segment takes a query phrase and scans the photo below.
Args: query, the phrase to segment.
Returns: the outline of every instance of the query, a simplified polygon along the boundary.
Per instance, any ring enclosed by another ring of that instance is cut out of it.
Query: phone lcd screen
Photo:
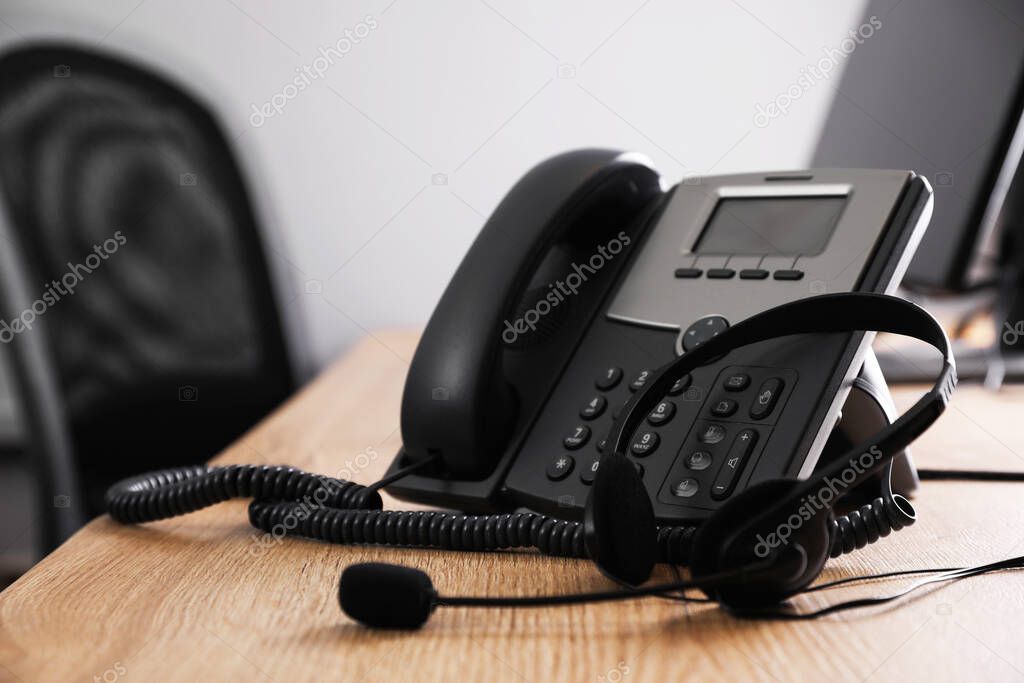
[[[820,254],[825,248],[836,226],[847,201],[846,195],[831,196],[756,197],[726,198],[719,200],[698,242],[693,249],[693,253],[724,255],[761,255],[808,256]]]

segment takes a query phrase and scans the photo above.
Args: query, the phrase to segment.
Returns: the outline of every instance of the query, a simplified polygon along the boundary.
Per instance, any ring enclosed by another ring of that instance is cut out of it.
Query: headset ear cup
[[[588,555],[604,575],[621,583],[638,586],[649,578],[657,559],[657,533],[656,520],[649,495],[634,464],[622,455],[612,454],[602,459],[586,504],[584,526],[584,540]]]
[[[728,607],[747,608],[775,605],[808,587],[821,572],[829,556],[832,509],[815,510],[812,515],[794,513],[791,517],[769,522],[770,529],[749,527],[750,519],[760,511],[789,497],[799,481],[781,479],[767,481],[751,487],[734,496],[703,523],[695,536],[691,554],[690,568],[694,579],[760,562],[775,555],[776,560],[773,565],[743,578],[704,591],[708,596]]]

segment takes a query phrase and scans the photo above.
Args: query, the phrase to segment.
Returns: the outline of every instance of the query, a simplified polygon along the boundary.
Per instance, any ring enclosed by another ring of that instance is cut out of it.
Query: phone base
[[[858,375],[854,380],[837,422],[818,461],[820,467],[838,457],[855,445],[864,442],[894,420],[897,414],[896,408],[878,362],[873,352],[869,350]],[[910,453],[908,448],[894,457],[891,470],[891,492],[910,498],[919,486],[919,478]],[[861,504],[883,494],[885,469],[867,484],[851,492],[843,501],[844,507]]]

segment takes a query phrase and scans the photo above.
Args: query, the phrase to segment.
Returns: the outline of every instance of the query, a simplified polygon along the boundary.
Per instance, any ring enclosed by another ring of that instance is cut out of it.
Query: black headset
[[[753,615],[804,590],[819,576],[829,555],[838,555],[836,536],[851,523],[837,524],[832,509],[837,500],[887,465],[942,414],[956,384],[955,366],[948,339],[938,322],[921,307],[899,298],[880,294],[840,293],[797,300],[749,317],[661,368],[633,398],[614,424],[588,499],[583,525],[531,513],[473,516],[428,511],[412,512],[384,511],[377,489],[427,463],[419,463],[369,487],[282,467],[243,466],[178,468],[135,477],[113,485],[106,495],[108,511],[119,522],[136,523],[182,514],[232,497],[251,496],[250,523],[268,532],[287,526],[286,533],[341,543],[359,543],[474,550],[533,546],[550,555],[589,557],[605,575],[623,585],[623,590],[537,597],[464,597],[439,595],[427,574],[412,568],[376,563],[355,564],[344,569],[339,588],[340,605],[348,615],[367,626],[419,628],[437,606],[540,606],[666,595],[694,587],[735,613]],[[896,421],[803,480],[781,479],[759,483],[733,496],[697,529],[657,527],[651,501],[638,473],[625,456],[630,437],[673,384],[694,369],[739,347],[791,334],[885,332],[913,337],[934,346],[943,356],[943,367],[933,387]],[[642,587],[658,561],[676,562],[688,558],[693,580]],[[890,530],[878,519],[866,514],[853,531],[867,539],[858,548]],[[927,581],[952,579],[1021,564],[1023,557],[977,568],[959,569]],[[824,504],[816,495],[827,486],[835,494]]]
[[[602,459],[586,509],[586,539],[588,551],[603,574],[626,584],[637,584],[649,578],[656,557],[653,508],[637,472],[624,455],[633,432],[676,381],[709,360],[751,343],[795,334],[873,331],[900,334],[929,343],[943,355],[943,367],[933,387],[907,412],[879,432],[803,480],[781,479],[763,482],[736,494],[699,527],[692,546],[690,568],[695,580],[751,565],[757,560],[756,550],[765,538],[778,538],[777,561],[741,580],[720,583],[708,592],[709,597],[738,608],[775,604],[806,588],[820,573],[831,551],[832,506],[842,495],[832,497],[827,505],[808,505],[806,500],[835,479],[842,483],[844,493],[864,482],[925,431],[944,411],[956,383],[955,364],[947,337],[938,322],[919,306],[894,296],[845,293],[821,296],[790,302],[748,318],[661,368],[612,427],[609,454]],[[778,529],[789,529],[785,539],[779,538]]]

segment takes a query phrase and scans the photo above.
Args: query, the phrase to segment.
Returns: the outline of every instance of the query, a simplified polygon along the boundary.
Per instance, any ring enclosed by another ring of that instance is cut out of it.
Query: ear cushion
[[[780,516],[772,518],[755,528],[750,526],[751,518],[779,501],[789,498],[799,481],[789,479],[778,479],[757,484],[735,495],[702,524],[694,538],[690,567],[694,579],[760,562],[775,555],[776,561],[772,566],[735,581],[704,590],[709,597],[729,607],[746,608],[774,605],[803,590],[818,577],[828,559],[831,544],[830,526],[833,515],[830,508],[818,510],[798,500]]]
[[[649,496],[635,465],[622,455],[613,454],[602,459],[585,509],[584,539],[587,553],[603,574],[616,581],[632,585],[641,584],[649,578],[657,558],[657,531],[655,515]]]

